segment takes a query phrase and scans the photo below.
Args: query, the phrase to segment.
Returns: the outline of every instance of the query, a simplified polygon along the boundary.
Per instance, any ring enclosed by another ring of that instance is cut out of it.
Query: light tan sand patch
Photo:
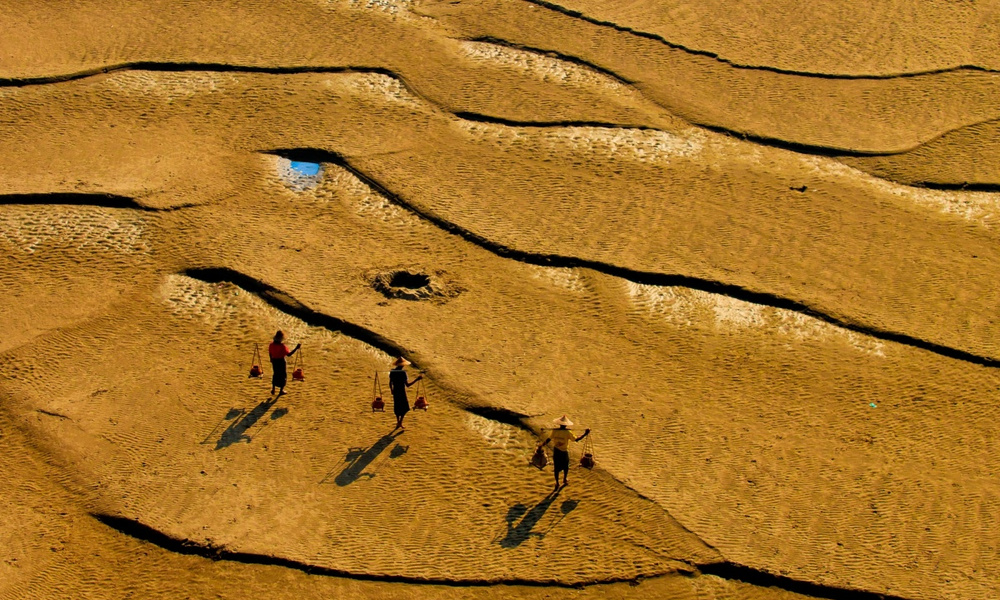
[[[376,95],[394,102],[411,106],[423,106],[424,102],[412,94],[400,80],[387,75],[376,73],[364,73],[347,79],[347,87],[358,94]]]
[[[410,10],[413,4],[412,0],[350,0],[350,6],[357,8],[380,11],[395,16],[406,15]]]
[[[611,77],[580,65],[541,54],[485,42],[462,41],[459,45],[465,56],[473,60],[508,66],[529,74],[544,82],[559,82],[571,85],[601,87],[613,90],[617,93],[638,96],[636,91]]]
[[[151,249],[145,235],[145,221],[140,217],[117,214],[108,209],[85,207],[66,208],[55,206],[40,206],[15,209],[7,208],[0,212],[0,239],[24,253],[32,254],[44,248],[73,248],[79,250],[99,250],[129,255],[148,254]]]
[[[625,282],[627,293],[634,306],[648,314],[682,327],[704,326],[708,317],[719,330],[736,332],[753,328],[764,332],[775,332],[796,341],[810,339],[841,339],[855,349],[878,356],[884,356],[885,344],[880,341],[797,312],[757,304],[722,295],[688,288],[656,286]]]
[[[581,293],[587,291],[587,286],[585,281],[577,269],[565,268],[545,267],[530,265],[529,267],[534,278],[561,289],[576,293]]]
[[[513,426],[498,422],[469,412],[466,418],[466,424],[470,430],[480,435],[490,447],[500,448],[511,453],[527,457],[529,448],[532,444],[531,437],[525,432]]]
[[[172,72],[158,72],[135,70],[127,70],[109,74],[106,79],[106,85],[117,93],[126,96],[154,97],[168,103],[197,96],[227,91],[240,83],[240,74],[205,71]]]
[[[875,194],[897,197],[911,202],[915,205],[969,221],[991,229],[1000,217],[1000,194],[988,192],[936,190],[904,185],[876,177],[837,161],[821,157],[802,156],[801,160],[806,168],[819,175],[836,178],[846,183],[860,184],[869,188]]]
[[[508,148],[514,147],[551,152],[570,153],[583,156],[632,160],[641,163],[668,163],[677,158],[693,158],[699,156],[708,138],[702,130],[690,129],[679,133],[629,128],[612,128],[581,126],[570,126],[550,129],[528,128],[515,128],[492,124],[467,121],[457,121],[454,126],[473,139]]]

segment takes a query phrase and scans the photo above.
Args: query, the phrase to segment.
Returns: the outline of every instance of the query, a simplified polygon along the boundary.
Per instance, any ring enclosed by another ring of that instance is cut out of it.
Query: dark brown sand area
[[[10,4],[0,7],[0,285],[5,299],[0,328],[0,598],[367,598],[990,599],[998,597],[998,419],[1000,216],[1000,70],[995,2],[882,2],[863,15],[838,3],[682,3],[513,0],[319,0],[311,2]],[[527,464],[541,433],[562,413],[592,431],[597,467],[580,468],[581,443],[571,448],[570,484],[553,494],[551,464],[542,473]],[[277,328],[301,348],[305,379],[272,396],[268,362],[264,381],[247,377],[255,344],[265,346]],[[394,430],[385,372],[398,355],[424,376],[430,409],[407,414],[405,431]],[[386,414],[370,411],[376,370],[390,406]]]

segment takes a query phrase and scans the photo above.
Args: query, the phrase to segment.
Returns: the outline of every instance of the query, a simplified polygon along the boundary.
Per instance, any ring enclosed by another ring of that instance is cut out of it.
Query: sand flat
[[[542,6],[576,12],[582,17],[657,36],[667,42],[698,52],[710,53],[740,66],[775,69],[821,75],[888,77],[926,71],[950,69],[968,65],[997,70],[996,55],[989,49],[997,45],[996,31],[988,25],[997,10],[996,3],[910,2],[890,1],[871,3],[863,9],[837,2],[818,2],[805,5],[793,2],[776,2],[765,5],[736,5],[726,2],[687,2],[664,5],[646,0],[632,0],[611,4],[588,0],[560,0],[553,2],[537,2]]]
[[[0,162],[0,282],[8,300],[0,325],[0,463],[6,482],[0,504],[13,518],[0,523],[0,597],[524,597],[738,599],[831,597],[994,598],[998,501],[995,311],[997,201],[989,158],[970,151],[988,136],[994,73],[968,69],[901,78],[817,78],[823,71],[930,69],[919,29],[962,7],[913,8],[879,55],[859,41],[878,24],[857,22],[842,42],[869,60],[792,52],[830,36],[836,17],[815,7],[813,37],[790,30],[745,57],[702,23],[722,6],[707,6],[679,21],[639,1],[612,7],[567,2],[583,19],[533,2],[348,1],[190,7],[168,19],[162,5],[8,8],[0,12],[17,33],[4,39],[0,118],[8,160]],[[562,413],[592,431],[596,469],[578,467],[582,445],[572,448],[570,485],[553,494],[551,473],[527,465],[538,437]],[[424,376],[429,411],[411,411],[401,433],[390,414],[372,412],[373,382],[401,354]],[[247,378],[252,354],[280,328],[302,347],[304,378],[274,398],[268,381]],[[663,36],[682,28],[687,50],[620,29],[640,25]],[[749,20],[739,35],[778,28],[785,13],[778,4],[765,20]],[[937,62],[978,61],[977,38]],[[903,153],[866,158],[837,154],[847,150]],[[928,101],[924,117],[905,108],[918,96]],[[59,36],[53,23],[93,33]],[[758,100],[746,111],[730,102],[739,97]],[[959,178],[982,186],[950,190]]]

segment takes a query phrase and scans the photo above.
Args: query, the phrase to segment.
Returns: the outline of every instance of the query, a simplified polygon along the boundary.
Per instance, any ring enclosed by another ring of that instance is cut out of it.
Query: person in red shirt
[[[279,396],[284,394],[284,388],[287,382],[286,357],[293,355],[302,345],[298,344],[293,350],[289,351],[288,347],[283,343],[284,335],[283,331],[278,330],[275,335],[272,343],[269,344],[268,351],[272,367],[272,387],[271,394],[274,394],[276,387],[280,389],[278,393]]]

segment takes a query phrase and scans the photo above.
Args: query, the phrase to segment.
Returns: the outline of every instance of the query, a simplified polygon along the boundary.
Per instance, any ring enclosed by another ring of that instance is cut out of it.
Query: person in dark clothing
[[[537,448],[541,448],[553,442],[553,451],[552,449],[555,480],[555,489],[559,490],[559,473],[563,472],[563,486],[568,485],[569,457],[568,447],[570,441],[579,442],[591,433],[589,427],[580,437],[574,437],[569,427],[574,424],[564,415],[553,423],[559,427],[552,430],[544,442],[539,444]]]
[[[405,429],[402,423],[405,415],[411,409],[407,397],[406,388],[411,386],[423,378],[421,374],[410,382],[404,367],[412,363],[401,357],[393,363],[394,367],[389,373],[389,386],[393,397],[394,413],[397,419],[396,429]]]
[[[276,387],[280,389],[278,396],[285,394],[284,389],[287,381],[286,357],[292,356],[302,346],[299,343],[293,350],[289,351],[288,347],[283,343],[284,337],[283,331],[278,330],[275,335],[272,343],[269,344],[268,351],[272,367],[272,387],[271,394],[274,394]]]

